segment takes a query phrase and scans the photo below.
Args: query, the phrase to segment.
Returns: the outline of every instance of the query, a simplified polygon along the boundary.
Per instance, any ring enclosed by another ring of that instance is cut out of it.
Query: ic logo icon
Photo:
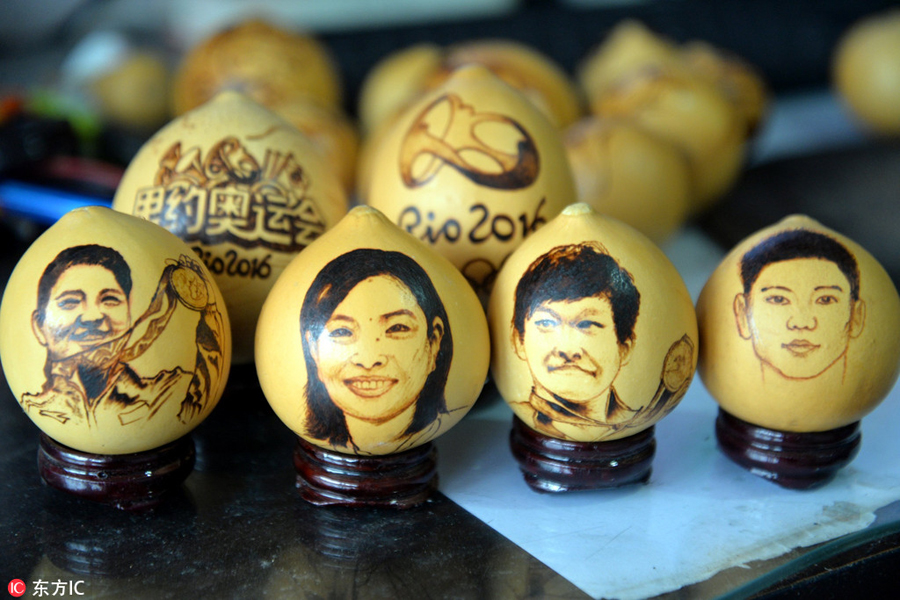
[[[26,586],[25,582],[20,579],[14,579],[9,582],[8,587],[8,591],[11,596],[16,597],[20,597],[24,595],[26,591]]]

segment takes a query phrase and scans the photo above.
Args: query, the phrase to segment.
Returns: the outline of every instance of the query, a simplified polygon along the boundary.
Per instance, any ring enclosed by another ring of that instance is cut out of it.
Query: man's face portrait
[[[48,349],[48,358],[56,361],[65,359],[123,335],[131,325],[129,297],[122,289],[113,273],[102,265],[80,264],[67,268],[52,286],[46,306],[38,309],[33,317],[33,330],[39,342]]]
[[[376,424],[385,422],[398,416],[417,400],[429,375],[434,369],[445,325],[438,316],[434,318],[432,337],[428,335],[429,323],[415,296],[406,285],[390,275],[379,275],[365,279],[356,285],[336,307],[317,338],[307,331],[307,341],[320,378],[334,404],[347,415]]]
[[[591,296],[573,300],[545,301],[533,309],[525,321],[523,334],[515,336],[516,354],[526,361],[536,384],[559,397],[572,402],[582,403],[591,401],[608,392],[622,365],[626,362],[632,347],[630,340],[620,345],[616,334],[612,304],[607,296]]]
[[[850,340],[861,333],[865,318],[865,303],[852,298],[850,281],[836,263],[822,258],[798,258],[769,263],[762,268],[748,293],[737,294],[734,303],[734,311],[740,335],[752,341],[754,352],[764,365],[789,378],[806,379],[818,376],[845,356]]]

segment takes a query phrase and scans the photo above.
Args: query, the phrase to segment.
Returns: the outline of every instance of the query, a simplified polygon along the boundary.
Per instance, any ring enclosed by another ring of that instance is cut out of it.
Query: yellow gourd
[[[853,423],[872,410],[890,391],[900,370],[900,298],[889,276],[877,261],[857,243],[807,217],[791,216],[748,237],[733,248],[709,278],[698,299],[697,308],[701,334],[700,375],[707,389],[725,411],[744,421],[774,430],[797,432],[823,432]]]
[[[79,208],[65,215],[34,242],[19,261],[7,285],[0,310],[0,354],[9,386],[23,410],[45,434],[63,445],[84,452],[107,455],[127,454],[152,450],[186,435],[212,412],[223,392],[230,368],[231,332],[224,300],[208,270],[185,243],[158,225],[102,207]]]
[[[461,419],[476,401],[487,375],[490,347],[487,325],[482,306],[459,272],[444,258],[391,223],[378,210],[364,206],[354,208],[337,225],[302,252],[284,270],[266,300],[260,316],[256,341],[256,368],[264,394],[277,415],[295,433],[316,446],[346,454],[383,455],[415,448],[441,435]]]
[[[546,436],[576,442],[601,442],[629,437],[648,429],[671,411],[682,399],[692,380],[697,361],[697,321],[690,296],[676,268],[648,238],[620,221],[600,215],[584,203],[572,204],[519,247],[507,260],[499,275],[490,300],[488,313],[493,345],[491,373],[502,396],[525,425]]]
[[[382,137],[369,167],[370,185],[365,201],[418,239],[427,242],[459,268],[485,300],[495,275],[505,259],[525,238],[575,200],[574,182],[559,132],[529,100],[482,66],[468,66],[457,69],[444,84],[409,107]]]

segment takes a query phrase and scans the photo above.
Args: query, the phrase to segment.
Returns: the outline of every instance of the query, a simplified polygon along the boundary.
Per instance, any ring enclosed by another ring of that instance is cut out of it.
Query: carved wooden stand
[[[60,444],[42,433],[38,451],[38,466],[41,477],[50,486],[77,496],[113,506],[119,509],[131,511],[149,510],[158,505],[165,493],[179,486],[193,470],[195,455],[194,445],[191,437],[187,436],[154,450],[122,455],[102,455],[82,452]]]
[[[861,439],[858,422],[836,429],[820,432],[798,433],[770,429],[748,423],[720,409],[716,422],[716,435],[720,448],[732,460],[756,475],[770,480],[783,487],[793,489],[811,489],[825,484],[832,479],[838,471],[852,461],[858,452]]]
[[[437,476],[436,449],[431,442],[400,453],[381,456],[360,456],[335,452],[318,447],[299,438],[294,453],[294,465],[297,472],[296,484],[303,499],[316,505],[330,505],[408,508],[421,504],[437,489]]]
[[[539,433],[528,427],[518,417],[514,417],[512,430],[510,434],[510,446],[528,485],[534,490],[540,492],[559,492],[613,488],[635,483],[646,483],[649,479],[656,445],[653,426],[629,437],[609,441],[593,442],[579,442],[562,440]]]

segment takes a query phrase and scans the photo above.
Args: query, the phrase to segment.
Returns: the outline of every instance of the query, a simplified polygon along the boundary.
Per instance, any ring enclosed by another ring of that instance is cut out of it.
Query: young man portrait
[[[806,380],[832,373],[836,383],[842,381],[850,341],[859,336],[865,324],[866,306],[860,298],[860,279],[856,260],[845,247],[829,236],[808,230],[789,230],[772,236],[746,253],[740,263],[743,291],[734,297],[733,310],[739,335],[752,343],[753,351],[760,361],[763,379],[782,378],[793,380]]]

